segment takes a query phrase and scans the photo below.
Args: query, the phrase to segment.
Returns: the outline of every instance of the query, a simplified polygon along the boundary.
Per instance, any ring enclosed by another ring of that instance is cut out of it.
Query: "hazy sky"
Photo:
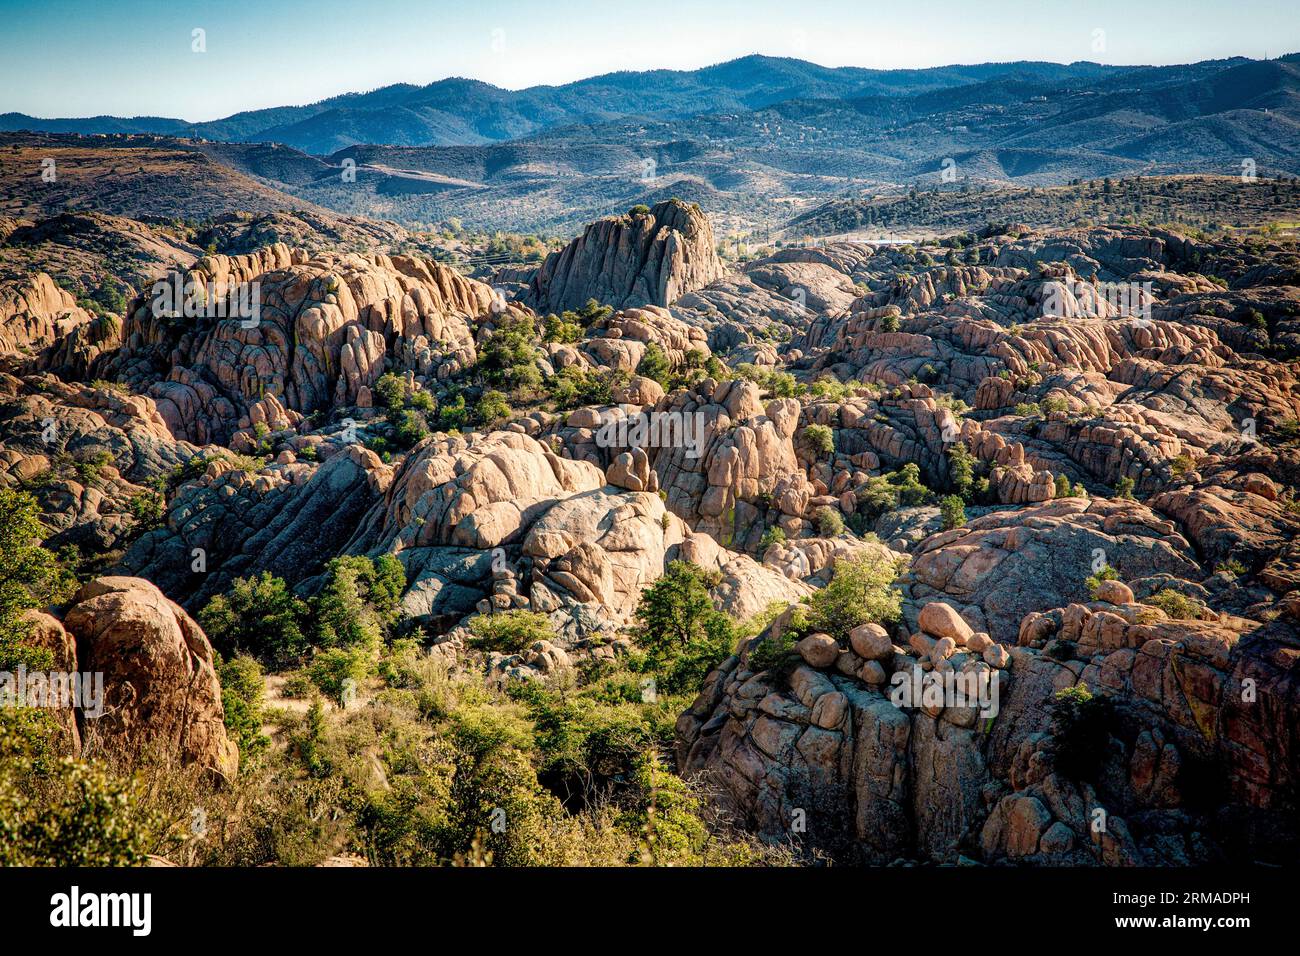
[[[1300,2],[1293,0],[859,0],[463,0],[135,0],[0,0],[0,112],[15,111],[41,116],[162,115],[202,121],[253,108],[311,102],[337,93],[367,90],[394,82],[426,83],[448,76],[468,76],[510,88],[560,83],[621,69],[694,68],[754,52],[803,58],[830,66],[905,67],[1027,59],[1161,65],[1237,55],[1260,57],[1300,51]],[[194,29],[206,31],[206,53],[192,51]]]

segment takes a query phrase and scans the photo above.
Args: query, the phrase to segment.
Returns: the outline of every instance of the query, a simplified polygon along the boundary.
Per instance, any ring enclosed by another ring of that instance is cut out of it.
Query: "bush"
[[[1115,488],[1115,493],[1117,498],[1126,499],[1134,499],[1135,480],[1129,477],[1121,477],[1116,481]]]
[[[777,679],[778,683],[785,681],[802,660],[793,647],[799,638],[787,627],[778,637],[768,636],[751,648],[748,657],[748,667],[755,672],[766,671]]]
[[[475,408],[475,418],[485,429],[491,429],[506,422],[513,416],[513,412],[506,399],[505,393],[495,390],[489,390],[484,393]]]
[[[394,426],[394,440],[398,447],[402,449],[410,448],[421,441],[429,435],[429,429],[423,414],[413,409],[405,409],[397,416],[397,420]]]
[[[539,641],[555,641],[556,634],[549,618],[542,614],[525,610],[515,609],[488,615],[478,615],[470,619],[469,627],[474,637],[473,646],[484,650],[512,654],[521,653]]]
[[[954,491],[966,501],[970,500],[974,486],[976,460],[963,443],[954,441],[948,449],[949,476]]]
[[[241,771],[246,771],[252,759],[266,749],[271,741],[262,733],[264,688],[262,668],[253,657],[241,655],[224,662],[219,661],[217,670],[221,688],[225,726],[239,749]]]
[[[921,483],[919,467],[914,463],[909,462],[896,472],[869,478],[865,486],[858,491],[856,515],[861,513],[863,521],[873,521],[881,515],[903,506],[914,506],[928,503],[934,497],[929,489]]]
[[[837,510],[828,506],[823,506],[816,511],[815,518],[819,535],[826,537],[833,537],[842,533],[845,527],[843,519]]]
[[[667,356],[657,343],[652,342],[647,344],[644,354],[636,369],[637,374],[651,379],[657,382],[666,389],[670,388],[671,367]]]
[[[217,649],[226,655],[249,654],[273,669],[299,664],[308,651],[306,629],[309,612],[308,605],[292,593],[282,579],[264,571],[257,579],[236,578],[226,595],[217,595],[199,612],[197,620]]]
[[[833,430],[828,426],[814,424],[808,426],[804,431],[804,437],[810,447],[819,454],[829,454],[833,452],[835,447]]]
[[[738,639],[731,618],[714,608],[709,590],[719,582],[720,575],[681,561],[672,561],[664,575],[644,591],[636,612],[635,636],[638,643],[647,653],[648,665],[661,674],[660,683],[664,690],[671,693],[697,690],[707,673],[731,653]]]
[[[405,587],[405,573],[399,561],[392,555],[383,555],[377,561],[365,556],[344,556],[327,562],[324,584],[314,603],[315,626],[313,636],[321,647],[359,647],[375,651],[387,636],[396,616],[397,603]]]
[[[964,526],[967,520],[964,503],[961,497],[954,495],[943,497],[940,507],[943,531]]]
[[[370,658],[363,647],[346,648],[335,647],[319,652],[312,661],[308,669],[309,676],[313,683],[327,697],[340,706],[344,706],[350,689],[354,693],[370,671]]]
[[[1066,475],[1062,474],[1056,477],[1055,481],[1054,496],[1057,498],[1071,497],[1071,483]]]
[[[1074,687],[1062,689],[1055,694],[1050,705],[1052,734],[1055,742],[1055,766],[1058,772],[1077,782],[1093,781],[1097,777],[1108,748],[1114,714],[1108,700],[1092,695],[1086,684],[1080,683]]]
[[[901,594],[892,587],[898,572],[893,564],[874,555],[864,554],[855,557],[838,559],[831,582],[809,598],[809,622],[813,630],[826,633],[846,643],[850,630],[866,622],[886,623],[898,620],[901,613]]]
[[[1207,616],[1207,608],[1203,603],[1195,599],[1170,588],[1164,588],[1147,598],[1144,603],[1160,609],[1171,618],[1185,620],[1201,620]]]
[[[784,543],[787,539],[785,532],[780,526],[773,525],[765,531],[760,541],[760,550],[765,551],[772,545]]]
[[[28,493],[0,487],[0,670],[14,671],[20,663],[37,670],[49,668],[53,664],[50,652],[27,645],[26,640],[31,631],[31,624],[23,619],[26,611],[60,603],[70,597],[76,585],[75,578],[61,566],[56,556],[40,544],[45,533],[36,499]]]
[[[1099,571],[1085,579],[1085,584],[1091,597],[1095,597],[1097,591],[1102,581],[1115,580],[1119,579],[1119,574],[1116,569],[1106,564]]]

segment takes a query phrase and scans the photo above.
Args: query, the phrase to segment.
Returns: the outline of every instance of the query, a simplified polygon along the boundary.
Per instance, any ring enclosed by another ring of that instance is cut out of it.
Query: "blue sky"
[[[366,90],[396,82],[427,83],[450,75],[469,76],[509,88],[563,82],[620,69],[690,69],[754,52],[799,57],[830,66],[904,67],[1026,59],[1165,64],[1238,55],[1260,57],[1300,51],[1300,4],[1293,0],[981,0],[693,0],[461,0],[133,0],[0,0],[0,112],[18,111],[40,116],[161,115],[204,121],[246,109],[311,102],[337,93]],[[206,31],[206,53],[192,52],[194,29]]]

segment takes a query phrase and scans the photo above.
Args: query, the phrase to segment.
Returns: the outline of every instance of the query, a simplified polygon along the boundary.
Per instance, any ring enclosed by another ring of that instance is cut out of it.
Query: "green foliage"
[[[562,369],[548,381],[548,389],[557,411],[588,405],[603,405],[613,403],[612,393],[615,387],[626,383],[631,377],[625,370],[602,369],[592,369],[571,365]]]
[[[532,395],[542,382],[538,363],[543,356],[541,350],[534,344],[537,334],[532,315],[511,315],[502,317],[502,324],[479,346],[479,357],[475,369],[488,385],[510,391],[521,398]]]
[[[376,560],[363,556],[346,556],[332,559],[326,566],[325,582],[314,603],[314,639],[319,646],[377,650],[395,620],[397,603],[406,584],[404,572],[399,561],[392,555],[385,555]]]
[[[142,790],[135,780],[119,780],[97,766],[68,757],[50,757],[48,714],[21,715],[0,712],[0,866],[98,867],[139,865],[145,861],[151,828],[157,821],[139,811]]]
[[[491,429],[505,423],[513,416],[513,412],[507,401],[507,395],[497,390],[487,390],[481,397],[474,410],[474,419],[486,429]]]
[[[933,494],[920,480],[919,467],[910,461],[897,471],[869,478],[864,487],[857,492],[857,513],[861,513],[863,521],[872,521],[881,515],[898,508],[925,504],[933,500]]]
[[[468,414],[464,396],[458,393],[441,403],[439,407],[437,427],[439,431],[458,431],[464,428]]]
[[[577,321],[577,317],[572,311],[566,311],[560,316],[550,314],[546,316],[543,322],[543,338],[548,342],[566,344],[575,343],[581,340],[583,332],[583,326]]]
[[[897,332],[899,329],[899,318],[897,314],[890,313],[881,317],[879,321],[879,329],[883,332]]]
[[[949,468],[949,477],[956,494],[966,501],[970,501],[974,488],[976,459],[962,442],[954,442],[948,448],[947,452]]]
[[[649,665],[662,674],[661,685],[668,692],[698,689],[706,673],[733,651],[738,635],[729,617],[714,608],[709,591],[720,579],[718,572],[709,572],[686,562],[672,561],[664,575],[644,591],[636,611],[637,625],[635,632],[637,642],[647,653]]]
[[[636,217],[649,215],[651,211],[649,206],[642,204],[635,204],[628,211],[628,216]]]
[[[239,748],[241,769],[246,770],[252,760],[266,749],[271,741],[262,733],[264,688],[262,667],[253,657],[241,655],[218,663],[218,675],[221,686],[224,722],[228,732]]]
[[[1089,576],[1085,580],[1085,584],[1090,595],[1095,598],[1098,589],[1102,581],[1119,579],[1119,572],[1108,564],[1106,564],[1097,572]]]
[[[1054,484],[1054,496],[1057,498],[1071,497],[1071,483],[1066,475],[1061,474],[1056,476]]]
[[[299,663],[308,650],[307,629],[309,610],[308,605],[291,592],[283,580],[264,571],[259,578],[236,578],[227,594],[214,596],[198,615],[198,622],[218,650],[227,655],[249,654],[274,669]]]
[[[814,382],[809,389],[810,394],[815,397],[828,399],[834,402],[843,402],[853,397],[861,383],[854,382],[842,383],[833,377],[826,375]]]
[[[816,511],[815,520],[819,535],[823,537],[833,537],[843,533],[845,527],[843,519],[839,511],[828,506],[823,506]]]
[[[0,670],[14,671],[18,665],[25,664],[32,669],[47,669],[52,663],[49,652],[36,649],[26,643],[32,627],[24,619],[25,612],[61,602],[71,596],[76,584],[75,578],[60,563],[55,554],[40,545],[45,533],[36,499],[25,492],[0,487]]]
[[[1109,738],[1114,719],[1113,710],[1108,700],[1092,694],[1084,682],[1073,687],[1062,689],[1055,694],[1050,705],[1052,734],[1055,744],[1055,768],[1069,779],[1080,782],[1095,781],[1109,746]]]
[[[1199,620],[1213,616],[1202,602],[1170,588],[1163,588],[1145,600],[1146,604],[1156,607],[1163,611],[1171,618],[1183,620]]]
[[[1235,578],[1240,577],[1246,574],[1247,570],[1246,566],[1236,559],[1232,558],[1228,558],[1218,563],[1215,569],[1217,573],[1223,573]]]
[[[481,649],[509,654],[517,654],[526,650],[539,641],[556,641],[556,634],[550,620],[546,615],[524,610],[515,609],[487,615],[478,615],[470,619],[469,627],[474,636],[473,645]]]
[[[637,374],[651,379],[657,382],[666,389],[670,388],[671,380],[671,366],[667,356],[657,343],[649,342],[646,347],[645,352],[637,367]]]
[[[834,450],[834,433],[829,426],[813,424],[804,429],[804,438],[808,445],[819,454],[831,454]]]
[[[965,504],[962,498],[956,495],[948,495],[941,500],[940,507],[943,531],[964,526],[966,522]]]
[[[776,525],[772,525],[764,533],[760,541],[760,550],[765,551],[772,545],[783,543],[787,540],[786,534],[782,528]]]
[[[370,670],[371,658],[364,646],[331,647],[316,654],[308,668],[309,676],[313,683],[327,697],[342,707],[346,702],[346,697],[349,687],[355,692]]]
[[[1118,479],[1115,484],[1115,494],[1117,498],[1126,499],[1134,499],[1135,480],[1126,476]]]
[[[1043,412],[1048,414],[1055,413],[1064,413],[1069,411],[1069,400],[1062,396],[1049,396],[1042,401],[1041,406]]]
[[[893,563],[871,554],[861,554],[851,558],[841,558],[836,563],[833,577],[828,585],[816,592],[808,599],[810,624],[814,630],[828,634],[841,642],[847,642],[849,631],[865,622],[888,623],[898,620],[901,614],[901,594],[892,586],[899,571]]]
[[[784,681],[802,660],[793,647],[801,636],[796,630],[787,627],[777,636],[769,635],[752,647],[748,657],[748,667],[755,672],[767,671],[775,676],[779,682]]]

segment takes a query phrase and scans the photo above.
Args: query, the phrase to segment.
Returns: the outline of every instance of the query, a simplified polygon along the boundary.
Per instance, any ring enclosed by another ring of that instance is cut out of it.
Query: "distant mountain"
[[[699,71],[612,74],[572,85],[513,93],[472,81],[450,80],[426,87],[392,87],[307,108],[289,108],[231,117],[221,140],[183,138],[173,133],[82,137],[68,147],[200,154],[281,198],[341,212],[427,226],[454,217],[480,228],[567,234],[598,217],[674,197],[703,204],[720,229],[778,228],[831,199],[843,201],[809,225],[850,227],[915,218],[916,208],[883,202],[905,193],[979,193],[1007,188],[1061,186],[1074,180],[1193,174],[1238,178],[1248,160],[1261,177],[1300,175],[1300,61],[1232,59],[1162,67],[1113,68],[1089,64],[1016,63],[901,71],[830,69],[796,61],[751,57]],[[277,143],[237,141],[243,135],[345,146],[316,153]],[[134,203],[159,204],[137,189],[108,208],[124,213]],[[1289,222],[1300,217],[1282,196],[1277,212]],[[449,146],[422,145],[429,139],[469,141]],[[241,208],[214,194],[207,205]],[[260,122],[273,122],[270,133],[248,133]],[[1225,218],[1218,208],[1206,210],[1206,219]],[[366,134],[385,142],[353,143]]]
[[[1024,62],[902,70],[876,70],[851,67],[829,68],[801,60],[754,55],[692,71],[617,72],[562,85],[511,91],[473,80],[451,77],[425,86],[398,84],[366,93],[345,94],[305,106],[246,111],[217,121],[194,123],[160,117],[60,119],[43,119],[17,113],[0,114],[0,131],[20,130],[88,134],[142,133],[239,142],[279,142],[319,156],[356,144],[416,146],[477,145],[514,139],[563,125],[598,123],[627,117],[680,118],[698,114],[760,109],[785,100],[907,96],[983,83],[1008,75],[1038,82],[1087,81],[1119,69],[1092,63],[1061,64]]]

